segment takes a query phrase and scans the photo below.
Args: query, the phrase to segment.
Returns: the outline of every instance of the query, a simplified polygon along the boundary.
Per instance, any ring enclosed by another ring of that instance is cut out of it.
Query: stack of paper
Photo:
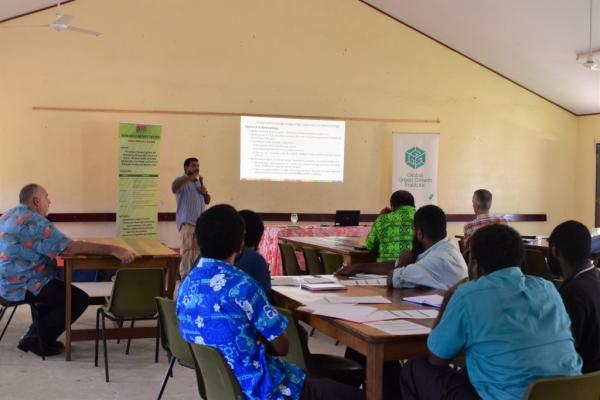
[[[326,295],[325,298],[326,301],[332,304],[390,304],[391,301],[382,296],[348,296],[330,295]]]
[[[313,284],[309,283],[301,284],[301,288],[306,290],[313,291],[323,291],[340,290],[344,290],[348,289],[345,286],[338,283],[317,283]]]
[[[368,326],[375,328],[384,332],[391,335],[409,335],[428,334],[432,331],[430,328],[407,321],[400,319],[396,320],[388,321],[383,321],[367,323]]]
[[[387,286],[387,278],[376,278],[374,279],[355,279],[341,280],[340,283],[346,286]]]
[[[353,322],[362,323],[376,321],[393,320],[402,318],[409,319],[422,319],[435,318],[437,315],[437,310],[377,310],[375,307],[345,304],[329,304],[321,302],[315,302],[298,308],[298,310],[312,313],[312,314],[325,316]]]
[[[292,277],[284,276],[276,276],[271,278],[271,286],[299,286],[300,282],[296,279]]]
[[[308,276],[303,279],[305,283],[313,284],[326,283],[336,283],[336,280],[324,277],[314,276]]]
[[[432,306],[437,308],[441,307],[443,299],[442,295],[429,295],[425,296],[404,297],[403,300],[409,302],[424,305]]]

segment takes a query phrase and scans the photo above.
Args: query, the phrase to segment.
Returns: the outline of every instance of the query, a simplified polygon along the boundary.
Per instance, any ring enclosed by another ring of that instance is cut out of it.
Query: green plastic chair
[[[577,376],[546,378],[533,381],[529,386],[523,400],[600,400],[600,371]]]
[[[529,275],[538,276],[551,281],[552,280],[549,268],[546,259],[544,255],[541,251],[534,249],[525,249],[525,257],[524,262],[522,267],[523,273]]]
[[[325,274],[333,274],[340,268],[343,263],[343,257],[338,254],[329,253],[325,252],[320,252],[320,256],[323,264]]]
[[[307,271],[309,275],[319,275],[324,273],[324,269],[320,257],[319,252],[317,249],[309,247],[302,247],[302,251],[304,258]]]
[[[106,305],[98,308],[96,319],[96,332],[94,365],[98,367],[98,355],[99,337],[102,336],[104,357],[105,375],[106,382],[109,382],[108,359],[107,352],[105,318],[115,321],[131,320],[133,325],[135,320],[158,320],[156,304],[154,298],[164,295],[163,271],[159,269],[147,269],[133,268],[131,269],[121,269],[117,271],[111,294]],[[159,328],[157,322],[157,330],[155,352],[155,362],[158,362]]]
[[[300,268],[296,256],[294,248],[290,245],[282,243],[279,243],[279,247],[282,259],[283,269],[284,274],[289,276],[300,275],[304,275],[304,272]]]
[[[365,377],[365,371],[363,366],[357,362],[343,357],[327,354],[314,354],[309,351],[306,333],[293,316],[291,311],[284,308],[276,307],[277,310],[288,319],[288,327],[286,332],[288,337],[289,347],[288,354],[282,358],[297,365],[310,374],[317,377],[326,377],[347,384],[357,387],[364,383]]]
[[[172,376],[172,372],[175,361],[178,361],[180,365],[188,368],[195,369],[193,357],[188,344],[180,335],[178,318],[176,312],[176,301],[161,297],[155,297],[158,313],[162,347],[167,352],[169,363],[158,394],[157,400],[161,399],[168,380]],[[203,386],[200,391],[203,398],[205,393]]]
[[[218,350],[209,346],[197,344],[189,344],[193,357],[194,361],[199,392],[203,399],[212,400],[244,400],[245,396],[242,391],[236,378],[223,357]]]

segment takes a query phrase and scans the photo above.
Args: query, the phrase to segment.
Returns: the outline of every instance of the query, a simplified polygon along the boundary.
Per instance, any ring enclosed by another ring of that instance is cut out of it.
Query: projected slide
[[[246,180],[293,181],[316,182],[343,182],[344,161],[345,121],[292,119],[242,116],[241,121],[240,160],[240,179]]]

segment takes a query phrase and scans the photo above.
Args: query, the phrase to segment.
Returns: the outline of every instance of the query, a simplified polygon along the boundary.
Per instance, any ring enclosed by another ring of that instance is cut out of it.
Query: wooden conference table
[[[371,400],[381,400],[383,395],[383,371],[384,361],[395,360],[400,360],[427,353],[426,341],[427,334],[400,336],[391,335],[364,324],[349,322],[329,317],[319,316],[296,310],[294,314],[298,319],[303,321],[327,335],[336,339],[366,356],[366,399]],[[431,308],[402,301],[402,297],[433,294],[443,294],[440,290],[426,289],[390,289],[383,287],[348,287],[347,291],[335,293],[351,296],[372,296],[381,295],[391,300],[392,304],[368,304],[379,309],[399,310],[422,309]],[[293,310],[302,304],[299,298],[309,298],[311,293],[295,287],[282,287],[274,286],[272,290],[274,304]],[[410,321],[426,326],[433,327],[434,319],[414,319]],[[298,290],[302,293],[293,293]]]
[[[87,238],[82,240],[98,243],[115,245],[127,248],[136,254],[135,260],[129,264],[121,264],[119,260],[111,256],[90,255],[62,256],[64,263],[64,277],[67,289],[65,307],[66,314],[65,323],[65,360],[71,361],[72,341],[93,340],[97,337],[95,329],[71,329],[71,317],[72,301],[70,288],[72,284],[72,270],[86,269],[146,268],[166,270],[167,280],[166,296],[172,298],[174,290],[178,267],[180,258],[179,254],[160,243],[157,239],[141,238]],[[129,338],[155,337],[157,329],[150,327],[141,327],[137,328],[107,329],[106,333],[108,339]]]
[[[369,252],[364,246],[365,238],[361,237],[347,236],[332,236],[322,237],[315,236],[313,237],[281,237],[280,240],[283,243],[289,244],[297,248],[305,247],[309,247],[336,254],[342,255],[347,266],[358,263],[371,262],[376,261],[376,254]]]

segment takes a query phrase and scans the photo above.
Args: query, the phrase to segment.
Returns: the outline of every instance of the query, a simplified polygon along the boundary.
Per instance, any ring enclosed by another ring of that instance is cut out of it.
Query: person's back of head
[[[427,205],[418,209],[415,214],[413,223],[415,230],[419,229],[424,236],[435,242],[444,239],[447,235],[447,229],[446,216],[444,212],[440,207],[433,205]]]
[[[38,184],[32,183],[24,186],[21,190],[19,194],[19,203],[21,204],[28,205],[32,199],[36,194],[40,186]]]
[[[486,211],[490,211],[492,204],[492,193],[485,189],[479,189],[474,192],[473,197],[473,203],[479,210]]]
[[[196,223],[195,231],[197,240],[199,246],[203,257],[224,260],[228,258],[240,250],[244,240],[245,228],[244,221],[237,211],[232,206],[225,204],[219,204],[210,208],[200,215]]]
[[[470,241],[471,258],[476,262],[481,273],[488,274],[501,269],[509,267],[520,267],[523,261],[524,252],[524,248],[521,236],[516,230],[506,225],[498,224],[493,224],[478,229],[473,235]]]
[[[245,225],[246,232],[245,235],[245,246],[257,249],[262,237],[264,230],[264,224],[261,218],[258,214],[253,211],[249,210],[240,210],[239,215],[243,218]]]
[[[548,240],[551,250],[557,252],[570,266],[575,267],[581,266],[590,257],[591,249],[591,234],[585,225],[577,221],[569,220],[558,225],[552,232]]]
[[[410,192],[402,190],[398,190],[393,193],[390,198],[390,205],[393,211],[400,207],[405,206],[410,206],[414,207],[415,203],[414,198]]]

